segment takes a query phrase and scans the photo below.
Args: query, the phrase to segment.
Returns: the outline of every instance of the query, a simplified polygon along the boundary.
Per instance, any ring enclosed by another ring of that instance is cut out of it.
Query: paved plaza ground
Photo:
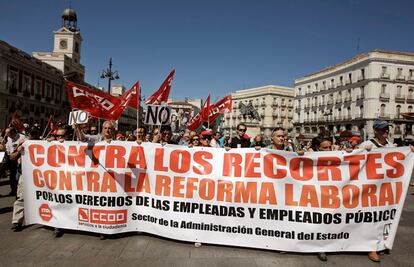
[[[14,232],[10,230],[12,213],[13,197],[4,196],[9,192],[9,186],[2,181],[0,188],[0,221],[0,266],[73,266],[77,267],[86,266],[178,266],[206,266],[210,267],[219,266],[251,267],[258,266],[350,266],[354,267],[363,266],[414,266],[414,187],[410,186],[393,249],[390,255],[383,256],[380,264],[371,262],[364,253],[348,253],[328,254],[328,262],[320,262],[314,254],[289,253],[285,254],[270,251],[212,245],[204,244],[197,249],[193,243],[175,241],[152,235],[140,234],[117,235],[107,240],[100,240],[96,234],[73,232],[66,233],[62,238],[54,238],[52,229],[39,225],[33,225],[26,228],[21,232]]]

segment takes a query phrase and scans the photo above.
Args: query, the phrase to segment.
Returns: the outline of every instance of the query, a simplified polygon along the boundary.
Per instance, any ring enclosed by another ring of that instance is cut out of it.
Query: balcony
[[[257,103],[256,101],[254,104],[254,108],[255,106],[257,108],[259,105],[258,101]]]
[[[357,95],[356,96],[356,100],[359,100],[364,98],[364,95],[363,94],[359,94]]]
[[[411,83],[414,83],[414,75],[410,75],[412,76],[409,76],[407,81]]]
[[[386,73],[382,73],[380,76],[380,79],[388,79],[389,80],[390,79],[390,75]]]
[[[292,108],[293,107],[293,103],[291,102],[289,102],[288,105],[289,108]]]
[[[266,106],[266,102],[264,100],[261,104],[262,107],[265,107]]]
[[[37,100],[41,100],[41,95],[39,94],[35,94],[35,99]]]
[[[342,103],[342,99],[340,98],[339,98],[335,100],[336,105],[337,104]]]
[[[400,75],[396,77],[396,80],[403,81],[405,81],[405,76],[401,75]]]
[[[327,105],[333,105],[333,101],[334,100],[330,99],[327,101]]]
[[[345,84],[347,85],[352,83],[353,82],[349,79],[346,79]]]
[[[284,102],[282,102],[281,105],[281,107],[286,107],[286,103]]]
[[[278,102],[276,101],[275,101],[272,103],[272,107],[277,107],[278,106]]]
[[[405,95],[400,94],[396,94],[398,95],[395,95],[395,102],[397,102],[404,103],[405,101]]]
[[[358,81],[357,79],[358,82],[364,80],[365,80],[365,76],[361,76],[363,75],[359,76],[358,77]]]
[[[391,115],[390,117],[390,114],[385,113],[381,113],[377,115],[379,116],[378,117],[381,119],[390,119]]]
[[[410,95],[408,95],[406,100],[408,104],[409,103],[411,104],[414,103],[414,96]]]
[[[343,115],[342,118],[342,120],[348,120],[346,121],[352,120],[352,116],[350,115]]]
[[[350,96],[346,96],[344,100],[344,102],[350,102],[351,100],[351,96],[349,95]]]
[[[389,100],[390,96],[390,94],[388,93],[380,93],[380,100]]]
[[[295,108],[295,112],[298,113],[300,112],[300,108]]]

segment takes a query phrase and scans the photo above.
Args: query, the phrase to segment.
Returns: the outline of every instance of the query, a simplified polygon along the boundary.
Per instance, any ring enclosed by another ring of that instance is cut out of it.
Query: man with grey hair
[[[95,135],[84,134],[75,123],[75,131],[78,138],[78,140],[85,142],[91,143],[95,143],[103,141],[110,142],[114,140],[115,134],[115,130],[114,123],[111,121],[105,121],[102,126],[102,132]]]

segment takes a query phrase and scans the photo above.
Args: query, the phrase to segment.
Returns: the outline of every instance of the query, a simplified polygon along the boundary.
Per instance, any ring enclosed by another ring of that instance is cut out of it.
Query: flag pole
[[[137,99],[138,106],[137,109],[137,113],[136,111],[137,115],[137,130],[139,127],[139,117],[140,101],[140,88],[141,90],[140,86],[138,86]]]
[[[43,138],[45,134],[50,123],[52,116],[53,115],[50,115],[47,125],[46,125],[44,130],[42,134],[42,136]]]

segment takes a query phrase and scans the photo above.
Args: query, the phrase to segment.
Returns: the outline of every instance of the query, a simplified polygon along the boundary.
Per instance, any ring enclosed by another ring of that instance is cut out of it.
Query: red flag
[[[20,117],[16,110],[12,115],[10,122],[10,125],[15,128],[18,132],[22,132],[26,130],[25,129],[23,122],[20,119]]]
[[[140,85],[138,80],[128,91],[124,93],[124,95],[120,98],[122,99],[123,97],[128,100],[127,102],[127,106],[137,109],[139,109],[140,100]],[[125,98],[124,96],[125,94]]]
[[[45,128],[48,128],[49,127],[51,131],[56,130],[57,130],[59,126],[58,127],[58,122],[54,120],[52,116],[50,116],[46,126]]]
[[[208,121],[209,117],[210,109],[210,95],[209,95],[204,104],[201,110],[200,109],[201,117],[202,121]]]
[[[174,74],[175,74],[175,69],[173,69],[163,83],[159,89],[145,101],[145,104],[150,105],[150,104],[155,105],[160,105],[162,101],[163,102],[167,102],[171,87]]]
[[[139,87],[139,82],[137,82],[119,98],[120,101],[111,113],[114,120],[117,120],[121,115],[127,106],[137,109],[139,108],[139,100],[138,102],[139,96],[139,91],[140,85]]]
[[[210,106],[210,94],[204,103],[203,107],[200,109],[199,113],[190,120],[187,125],[187,128],[192,131],[196,129],[201,125],[203,121],[207,121],[209,116]]]
[[[190,120],[187,124],[187,128],[191,131],[193,131],[197,129],[202,123],[202,121],[200,113],[197,114],[197,115],[190,119]]]
[[[121,100],[109,94],[102,91],[96,89],[92,89],[86,86],[71,82],[65,80],[65,84],[67,89],[67,93],[69,100],[72,109],[78,109],[86,111],[90,113],[90,115],[99,118],[110,120],[117,120],[122,112],[119,111]]]
[[[211,123],[215,121],[220,114],[231,112],[232,108],[232,98],[230,94],[219,101],[215,103],[210,106],[209,121]]]

